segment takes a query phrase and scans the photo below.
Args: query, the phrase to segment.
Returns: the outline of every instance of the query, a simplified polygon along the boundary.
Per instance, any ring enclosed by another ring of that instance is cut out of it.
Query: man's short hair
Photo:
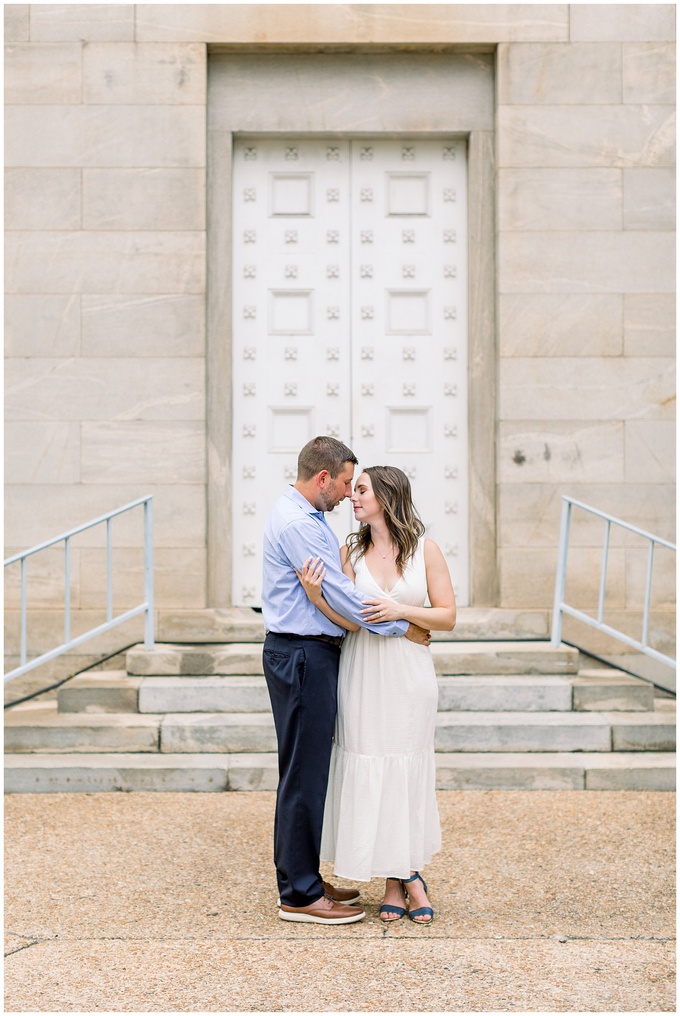
[[[358,461],[351,449],[341,442],[329,436],[320,435],[316,437],[307,443],[300,452],[298,458],[298,481],[307,481],[323,470],[327,470],[334,479],[339,475],[345,463],[350,462],[357,466]]]

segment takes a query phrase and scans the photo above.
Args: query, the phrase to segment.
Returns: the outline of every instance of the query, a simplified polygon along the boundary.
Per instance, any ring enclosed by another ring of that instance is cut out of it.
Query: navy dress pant
[[[340,648],[320,640],[278,635],[271,632],[266,635],[263,652],[263,666],[272,706],[278,742],[279,776],[274,831],[274,858],[281,901],[289,906],[302,907],[311,904],[323,895],[319,864],[321,834],[337,705],[337,688]]]

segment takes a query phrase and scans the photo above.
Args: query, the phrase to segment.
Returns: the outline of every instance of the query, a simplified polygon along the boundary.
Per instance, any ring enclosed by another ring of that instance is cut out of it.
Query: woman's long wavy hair
[[[387,528],[393,542],[397,548],[396,565],[400,576],[416,551],[419,539],[424,535],[425,527],[413,504],[410,483],[404,472],[396,467],[390,466],[372,466],[361,471],[369,475],[373,491],[382,510]],[[358,531],[350,534],[347,540],[351,558],[356,560],[364,556],[372,544],[371,526],[362,522]]]

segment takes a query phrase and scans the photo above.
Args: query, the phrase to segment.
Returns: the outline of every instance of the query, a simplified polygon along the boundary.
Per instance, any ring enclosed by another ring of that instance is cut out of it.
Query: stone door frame
[[[213,53],[209,65],[207,206],[208,210],[208,275],[206,374],[207,404],[207,606],[217,608],[230,606],[232,554],[231,467],[232,432],[231,265],[232,237],[231,211],[233,134],[257,136],[320,135],[331,137],[388,136],[465,137],[468,143],[469,421],[470,606],[497,606],[499,586],[496,527],[497,343],[496,334],[495,144],[493,114],[494,76],[492,58],[473,54],[369,54],[285,54],[269,55]],[[355,73],[362,89],[353,108],[334,103],[334,76]],[[407,79],[408,70],[415,70],[421,92],[413,109],[399,92],[398,82],[403,75],[404,87],[414,87]],[[385,99],[385,76],[397,81],[394,97]],[[442,84],[445,95],[456,96],[449,106],[442,101]],[[297,71],[306,60],[302,84]],[[373,106],[377,119],[370,119]]]

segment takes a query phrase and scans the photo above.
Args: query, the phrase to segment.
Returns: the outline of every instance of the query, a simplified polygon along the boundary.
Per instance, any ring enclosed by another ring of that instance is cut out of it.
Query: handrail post
[[[605,597],[609,547],[611,528],[611,520],[605,519],[605,530],[601,570],[598,606],[598,622],[602,622],[604,614],[604,605]]]
[[[559,646],[562,638],[562,607],[566,585],[566,571],[571,515],[571,504],[567,497],[563,497],[561,516],[558,561],[553,610],[551,641],[552,646]]]
[[[144,502],[144,578],[146,609],[145,616],[145,648],[152,651],[154,647],[154,580],[153,557],[153,512],[152,501],[149,499]]]
[[[651,590],[655,541],[649,540],[649,548],[644,606],[643,617],[642,635],[641,642],[643,647],[646,647],[648,643],[648,632],[651,596]]]
[[[21,557],[21,594],[20,617],[20,665],[23,666],[27,663],[27,630],[26,607],[26,557]]]
[[[64,560],[65,584],[64,617],[64,643],[68,645],[71,635],[71,599],[70,580],[71,570],[70,563],[71,559],[70,554],[70,539],[67,537],[64,542],[64,549],[65,553]]]
[[[106,520],[106,549],[107,583],[107,621],[111,620],[113,616],[113,600],[112,577],[112,521],[110,518]]]

